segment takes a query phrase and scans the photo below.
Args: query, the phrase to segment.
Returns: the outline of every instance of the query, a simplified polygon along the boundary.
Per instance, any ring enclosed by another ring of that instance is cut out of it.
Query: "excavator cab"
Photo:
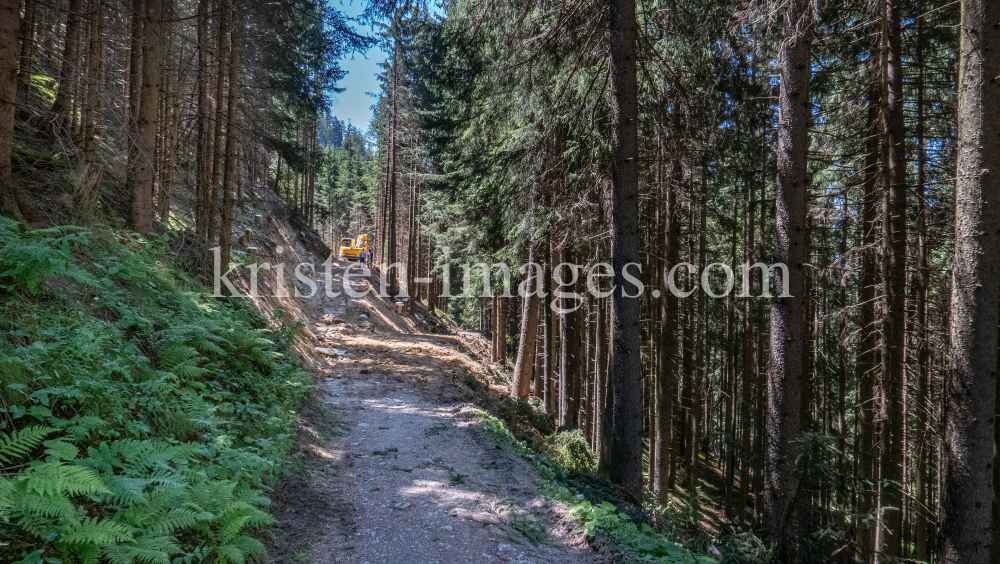
[[[368,235],[360,235],[357,239],[343,238],[340,245],[339,252],[339,258],[345,260],[361,260],[361,251],[369,252],[368,241]]]

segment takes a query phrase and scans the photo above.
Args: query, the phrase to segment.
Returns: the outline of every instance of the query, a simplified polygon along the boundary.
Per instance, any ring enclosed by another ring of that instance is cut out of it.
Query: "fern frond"
[[[10,434],[0,435],[0,463],[5,465],[24,456],[40,444],[44,440],[46,436],[56,431],[54,428],[41,426],[30,426],[20,431],[15,431]]]
[[[3,521],[3,516],[10,508],[12,504],[12,496],[14,489],[14,484],[10,481],[0,476],[0,521]]]
[[[74,442],[83,440],[93,431],[108,424],[105,420],[96,416],[77,415],[73,417],[65,428],[68,437]]]
[[[87,495],[97,493],[110,493],[100,476],[91,469],[79,466],[71,465],[60,465],[60,472],[61,486],[62,490],[71,495]]]
[[[208,372],[206,369],[197,366],[197,363],[204,359],[200,357],[199,358],[191,359],[178,364],[172,367],[171,370],[177,377],[184,379],[194,379]]]
[[[218,530],[218,537],[223,542],[229,542],[237,536],[244,526],[249,520],[249,516],[241,512],[236,513],[230,513],[224,517],[220,517],[221,523]]]
[[[194,348],[181,343],[171,342],[162,347],[159,351],[160,365],[168,371],[172,371],[173,368],[183,363],[196,359],[198,356],[198,351]]]
[[[183,508],[175,508],[167,511],[164,515],[158,516],[156,522],[147,529],[149,533],[158,534],[172,533],[176,530],[194,526],[198,520],[199,513],[191,509]]]
[[[220,564],[245,564],[245,554],[235,545],[230,544],[218,546],[216,549],[219,555],[219,560]]]
[[[105,555],[112,564],[133,564],[137,562],[148,564],[171,564],[170,554],[180,552],[180,547],[169,539],[152,537],[141,537],[135,540],[135,544],[109,546],[105,548]]]
[[[108,475],[104,477],[104,482],[110,492],[108,501],[114,505],[120,506],[133,505],[145,505],[149,502],[143,490],[150,484],[150,480],[141,478],[133,478],[115,475]]]
[[[16,488],[10,498],[10,514],[16,516],[30,516],[64,520],[72,520],[76,514],[76,506],[67,498],[63,496],[51,496],[41,495],[35,492],[28,492],[22,487]]]
[[[265,556],[267,552],[265,546],[258,540],[246,535],[241,535],[232,542],[244,553],[244,555],[259,559]]]
[[[101,520],[97,518],[85,518],[77,522],[67,524],[58,538],[58,542],[69,544],[91,544],[99,546],[110,545],[116,543],[128,542],[133,540],[132,535],[120,524],[107,519]]]

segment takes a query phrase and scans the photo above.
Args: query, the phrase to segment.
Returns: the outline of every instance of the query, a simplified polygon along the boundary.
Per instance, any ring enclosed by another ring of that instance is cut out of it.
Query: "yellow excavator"
[[[361,251],[369,252],[368,235],[360,235],[357,239],[343,238],[339,249],[339,258],[346,260],[361,260]]]

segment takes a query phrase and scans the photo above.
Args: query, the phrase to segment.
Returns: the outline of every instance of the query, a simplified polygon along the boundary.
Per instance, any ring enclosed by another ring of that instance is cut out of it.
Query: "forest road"
[[[477,425],[480,413],[470,402],[473,396],[464,381],[478,366],[457,336],[420,333],[376,296],[360,299],[326,298],[321,288],[312,306],[317,317],[316,331],[329,359],[317,378],[313,401],[306,407],[293,455],[301,459],[301,469],[282,479],[274,493],[274,514],[279,522],[269,543],[269,562],[304,564],[347,563],[370,564],[435,563],[583,563],[600,561],[563,508],[547,499],[536,488],[536,473],[527,461],[500,449]],[[368,283],[355,280],[355,287],[362,290]]]

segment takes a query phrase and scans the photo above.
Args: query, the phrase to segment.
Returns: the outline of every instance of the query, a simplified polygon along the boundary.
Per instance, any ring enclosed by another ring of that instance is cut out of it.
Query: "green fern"
[[[157,522],[150,526],[147,531],[152,534],[167,534],[179,530],[193,527],[197,522],[200,515],[199,513],[189,508],[173,508],[168,510],[157,518]]]
[[[58,538],[60,543],[73,544],[92,544],[98,546],[103,546],[112,544],[132,541],[133,537],[122,525],[108,520],[101,520],[94,518],[86,518],[76,522],[71,522],[66,525]]]
[[[58,227],[21,233],[18,222],[0,215],[0,278],[10,279],[7,286],[8,292],[23,288],[33,295],[39,292],[41,283],[50,277],[62,275],[91,287],[97,285],[97,280],[94,276],[78,267],[74,262],[71,251],[71,245],[87,242],[87,233],[84,229],[75,227]]]
[[[85,495],[100,493],[110,493],[97,473],[88,468],[60,463],[44,463],[34,465],[15,477],[15,483],[21,483],[27,493],[36,493],[42,496]]]
[[[19,431],[15,431],[8,435],[0,435],[0,463],[5,465],[27,455],[30,451],[38,446],[50,434],[57,430],[51,427],[33,426],[29,426]]]
[[[19,483],[13,482],[0,500],[0,509],[5,513],[1,516],[6,519],[11,518],[22,521],[22,524],[36,520],[70,520],[75,518],[77,509],[70,499],[64,496],[43,495],[36,492],[30,492]],[[35,534],[31,527],[27,527],[29,533]]]
[[[219,560],[220,564],[245,564],[246,558],[242,550],[235,544],[219,545],[216,549],[219,555]]]
[[[13,386],[0,386],[0,399],[12,410],[17,431],[0,435],[0,538],[0,562],[46,562],[45,558],[84,564],[198,564],[202,562],[244,562],[264,557],[264,547],[252,537],[259,528],[275,521],[265,510],[270,501],[263,495],[283,467],[295,422],[294,409],[305,393],[308,379],[286,352],[281,333],[267,328],[264,319],[250,305],[206,300],[204,288],[179,276],[140,239],[117,233],[87,235],[75,229],[25,232],[0,226],[0,284],[20,294],[0,306],[0,313],[19,329],[9,342],[0,338],[0,371]],[[71,289],[40,301],[20,298],[40,292],[50,277],[59,275]],[[8,257],[35,252],[34,266],[18,271]],[[73,295],[88,295],[86,302],[71,302]],[[26,426],[30,415],[46,423]],[[86,253],[70,252],[85,244]],[[87,255],[86,264],[74,257]]]
[[[172,537],[160,536],[144,536],[137,539],[133,544],[109,546],[105,548],[104,553],[111,564],[133,564],[137,562],[144,564],[171,564],[170,555],[181,551],[180,547]]]

